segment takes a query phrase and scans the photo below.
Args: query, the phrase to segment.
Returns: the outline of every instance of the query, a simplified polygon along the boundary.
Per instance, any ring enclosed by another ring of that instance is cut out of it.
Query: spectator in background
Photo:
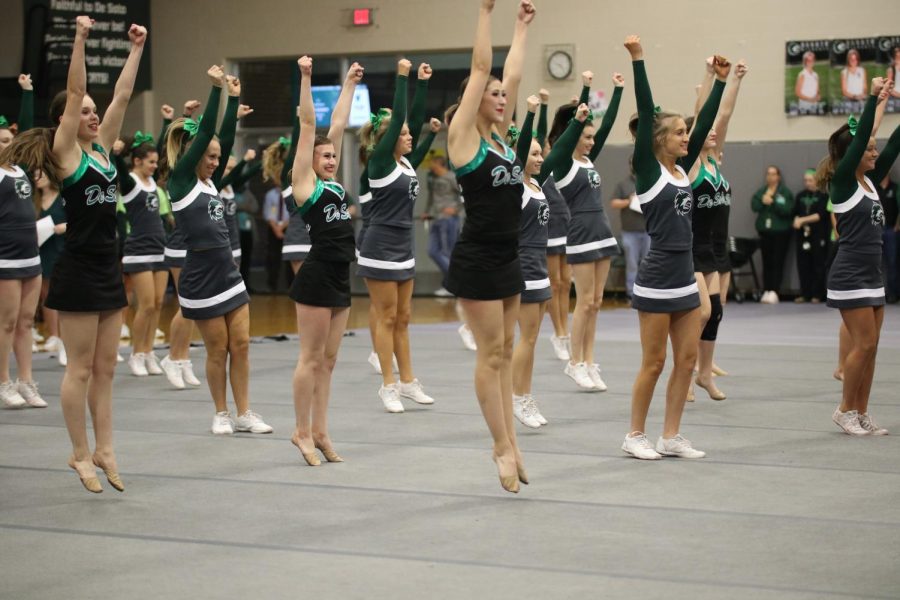
[[[891,303],[896,303],[900,294],[898,287],[898,279],[900,275],[898,271],[898,237],[900,230],[900,221],[897,216],[900,211],[900,197],[898,197],[898,184],[891,181],[889,172],[876,188],[885,216],[883,235],[883,269],[885,282],[886,302]]]
[[[804,175],[804,188],[796,196],[793,213],[793,228],[798,231],[796,248],[798,274],[800,279],[801,293],[794,301],[800,303],[808,301],[818,303],[825,299],[825,287],[826,263],[828,256],[828,242],[831,230],[831,222],[828,207],[828,196],[817,189],[814,169],[808,169]]]
[[[436,296],[450,296],[451,294],[443,287],[449,266],[450,258],[460,230],[460,216],[462,204],[455,175],[448,169],[446,156],[434,153],[429,160],[429,171],[427,177],[428,198],[424,218],[431,220],[428,250],[429,255],[442,272],[442,287],[435,292]]]
[[[270,292],[276,292],[279,288],[279,281],[283,263],[281,259],[283,239],[289,220],[289,215],[284,205],[281,187],[276,185],[265,194],[263,214],[268,226],[268,237],[266,266],[267,272],[267,281]]]
[[[798,74],[795,86],[795,94],[798,100],[798,109],[801,114],[816,113],[821,99],[819,80],[818,74],[814,71],[815,60],[816,58],[814,52],[808,51],[803,54],[803,68]]]
[[[775,166],[768,166],[766,174],[766,184],[755,193],[752,199],[752,210],[757,214],[756,229],[759,234],[763,264],[764,291],[760,303],[775,304],[779,302],[778,294],[783,276],[785,259],[790,241],[794,200],[791,192],[784,186],[780,169]]]
[[[645,220],[636,197],[635,182],[635,177],[629,157],[629,177],[621,181],[616,185],[611,202],[611,207],[620,210],[621,232],[626,264],[626,294],[629,300],[632,296],[634,283],[638,267],[650,249],[650,238],[646,231]]]

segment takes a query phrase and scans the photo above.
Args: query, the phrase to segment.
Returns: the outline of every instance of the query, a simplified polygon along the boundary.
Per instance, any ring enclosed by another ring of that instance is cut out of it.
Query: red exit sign
[[[362,8],[360,9],[353,9],[353,25],[359,27],[372,25],[372,9],[368,8]]]

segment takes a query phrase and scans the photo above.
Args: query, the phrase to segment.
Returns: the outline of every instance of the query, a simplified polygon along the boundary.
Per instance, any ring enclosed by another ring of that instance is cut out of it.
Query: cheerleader
[[[184,265],[178,281],[178,299],[184,318],[195,321],[204,341],[207,353],[206,366],[207,383],[215,405],[215,413],[211,428],[212,434],[229,435],[235,432],[271,433],[273,429],[256,413],[250,410],[248,391],[249,367],[249,298],[245,284],[233,259],[231,243],[225,217],[226,209],[218,191],[225,165],[220,156],[229,154],[233,141],[239,105],[240,81],[225,75],[220,66],[213,66],[207,72],[213,85],[201,122],[185,119],[175,120],[168,128],[166,141],[167,163],[172,169],[166,180],[178,229],[183,234],[187,247]],[[226,86],[229,94],[219,140],[214,136],[221,91]],[[226,399],[228,377],[238,414],[233,419],[229,412]]]
[[[490,31],[494,0],[481,0],[470,75],[462,84],[459,103],[448,110],[448,150],[465,202],[467,218],[459,239],[453,251],[447,278],[447,289],[458,297],[467,323],[476,341],[475,391],[493,440],[493,454],[502,487],[508,492],[518,493],[520,484],[528,481],[517,442],[512,405],[512,379],[511,364],[514,334],[523,284],[518,252],[518,244],[523,190],[523,173],[514,151],[504,144],[497,129],[505,130],[512,120],[512,107],[507,110],[507,96],[515,101],[521,76],[527,30],[535,15],[535,8],[530,0],[521,0],[511,45],[504,67],[502,82],[491,75],[492,53]]]
[[[843,365],[843,392],[841,404],[833,413],[832,420],[846,433],[852,435],[886,435],[889,431],[878,426],[868,412],[868,407],[881,328],[884,316],[885,293],[882,271],[882,236],[885,218],[874,182],[879,182],[890,170],[900,151],[900,127],[896,128],[882,152],[878,152],[872,133],[876,106],[885,83],[884,78],[878,77],[871,80],[871,92],[859,121],[852,117],[829,138],[828,155],[820,164],[816,176],[820,189],[829,191],[839,232],[838,249],[828,274],[827,285],[827,305],[840,310],[843,323],[849,335],[849,351]]]
[[[320,450],[328,462],[343,462],[335,451],[328,433],[327,413],[332,375],[349,314],[350,300],[349,264],[354,258],[354,236],[344,188],[334,180],[340,160],[343,134],[348,120],[354,90],[363,77],[363,68],[356,63],[351,66],[332,114],[328,137],[317,136],[311,86],[313,59],[304,55],[298,60],[301,76],[299,113],[301,128],[292,170],[292,194],[287,203],[291,212],[299,212],[309,229],[312,247],[292,284],[289,295],[296,303],[297,323],[300,336],[300,351],[293,379],[293,386],[296,426],[291,439],[309,466],[321,465],[316,450]]]
[[[67,356],[59,334],[58,312],[46,306],[46,298],[48,293],[51,274],[65,246],[66,214],[61,195],[57,186],[46,173],[40,173],[35,179],[35,208],[39,220],[50,216],[53,223],[53,233],[40,247],[40,254],[42,274],[40,298],[42,317],[48,336],[44,344],[44,350],[56,354],[59,364],[65,367],[67,363]]]
[[[680,423],[692,372],[696,361],[700,332],[700,298],[692,258],[691,212],[693,204],[689,178],[683,168],[694,164],[702,149],[718,109],[730,65],[723,57],[715,57],[716,80],[689,136],[683,116],[655,109],[644,64],[640,37],[632,35],[624,43],[632,58],[638,114],[628,125],[635,138],[633,165],[636,176],[636,189],[651,240],[651,249],[639,268],[634,287],[632,306],[639,311],[642,363],[633,388],[631,424],[631,433],[626,435],[622,450],[639,459],[659,459],[662,455],[701,459],[706,454],[692,448],[691,443],[680,435]],[[664,428],[654,450],[644,431],[653,391],[665,365],[668,338],[673,345],[674,367],[667,388]]]

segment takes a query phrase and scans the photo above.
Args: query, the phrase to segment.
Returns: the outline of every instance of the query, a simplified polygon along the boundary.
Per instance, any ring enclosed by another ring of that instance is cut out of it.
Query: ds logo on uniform
[[[29,182],[25,179],[15,179],[15,190],[18,196],[23,200],[28,199],[31,195],[32,191],[32,187]]]
[[[674,202],[675,211],[680,216],[685,216],[689,214],[692,208],[693,203],[693,199],[691,194],[681,189],[676,195]]]
[[[208,214],[212,221],[221,221],[224,217],[224,205],[218,198],[214,198],[208,201]]]
[[[105,192],[102,189],[99,185],[91,185],[85,190],[86,202],[87,207],[95,204],[112,203],[116,203],[116,196],[117,186],[114,184],[109,186]]]

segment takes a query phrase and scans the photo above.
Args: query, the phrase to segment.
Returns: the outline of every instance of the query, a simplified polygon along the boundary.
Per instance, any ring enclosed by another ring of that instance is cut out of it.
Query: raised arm
[[[469,79],[448,129],[448,153],[451,164],[462,166],[468,164],[476,154],[481,144],[481,137],[476,127],[478,109],[485,89],[489,80],[492,61],[491,30],[491,16],[495,0],[481,0],[472,57]]]
[[[640,37],[635,35],[631,35],[626,38],[624,45],[631,55],[634,77],[634,85],[638,116],[637,129],[635,135],[635,147],[633,157],[633,168],[636,175],[636,190],[638,194],[648,191],[658,179],[661,173],[661,168],[653,152],[653,128],[655,113],[652,94],[643,59],[643,54]]]
[[[387,129],[373,149],[369,159],[369,174],[371,179],[379,179],[388,175],[394,169],[394,150],[406,119],[407,104],[408,74],[411,67],[410,61],[402,58],[398,63],[391,117]]]
[[[133,190],[136,185],[134,180],[129,173],[129,166],[124,157],[125,151],[125,143],[121,140],[116,140],[112,146],[111,157],[116,166],[118,177],[119,192],[123,196],[127,195]]]
[[[706,59],[706,66],[704,79],[697,88],[697,94],[693,113],[696,118],[709,95],[715,79],[715,71],[713,67],[713,63],[714,57],[710,57]]]
[[[21,133],[30,129],[34,126],[34,102],[33,87],[30,75],[26,74],[20,74],[18,78],[18,82],[22,90],[19,113],[17,118],[18,130]]]
[[[162,118],[162,124],[156,147],[158,153],[162,158],[162,155],[165,151],[165,139],[168,128],[171,124],[174,118],[174,108],[164,103],[161,107],[160,111]]]
[[[119,137],[126,110],[131,97],[143,50],[147,37],[147,31],[145,27],[132,24],[128,32],[128,36],[131,42],[131,50],[115,86],[113,97],[107,109],[99,129],[99,143],[105,150],[109,150],[114,142]]]
[[[520,0],[512,42],[504,64],[502,85],[508,99],[510,109],[504,112],[504,117],[500,131],[505,132],[512,122],[517,102],[518,89],[521,81],[522,75],[528,26],[533,20],[536,13],[535,8],[531,0]]]
[[[881,91],[878,96],[873,127],[872,136],[876,136],[882,122],[886,109],[887,103],[886,101],[892,92],[895,84],[893,80],[886,79]]]
[[[727,134],[729,122],[735,107],[742,80],[749,70],[742,58],[736,65],[730,83],[725,89],[715,122],[714,128],[716,135],[716,142],[715,153],[717,162],[721,162],[724,145]]]
[[[241,107],[239,100],[241,86],[238,78],[231,76],[226,76],[226,83],[228,96],[224,115],[219,134],[219,140],[221,151],[219,164],[212,177],[213,184],[218,188],[222,187],[221,183],[224,172],[234,144],[238,116],[238,112]]]
[[[331,116],[331,124],[329,129],[328,136],[334,146],[335,154],[335,171],[339,168],[341,157],[341,152],[343,137],[348,121],[356,86],[362,79],[364,70],[362,66],[354,62],[351,66],[344,81],[340,95]]]
[[[59,160],[62,171],[61,176],[74,171],[80,162],[82,151],[77,142],[77,134],[80,123],[83,99],[86,94],[87,79],[85,61],[85,50],[86,40],[94,21],[86,16],[78,16],[76,20],[76,30],[68,72],[66,92],[66,105],[55,134],[53,144],[53,151]]]
[[[582,87],[577,104],[589,104],[589,100],[593,77],[593,72],[588,70],[582,73]]]
[[[261,170],[261,162],[253,162],[256,157],[256,151],[253,149],[248,149],[232,170],[226,175],[224,175],[221,181],[221,187],[224,188],[230,185],[237,189],[250,179],[250,178]]]
[[[442,126],[441,121],[435,118],[431,118],[429,125],[429,129],[419,143],[407,157],[412,167],[416,170],[422,162],[429,151],[437,134],[440,130]]]
[[[539,182],[543,183],[552,173],[557,180],[562,179],[567,174],[573,163],[572,155],[585,126],[590,109],[587,104],[582,103],[578,106],[574,117],[570,122],[565,130],[555,142],[541,169]]]
[[[301,207],[312,195],[316,185],[316,177],[313,167],[316,122],[311,87],[311,82],[313,59],[307,56],[303,56],[297,61],[301,74],[299,108],[300,133],[292,169],[292,184],[294,209]],[[289,202],[287,207],[292,208]]]
[[[614,86],[614,92],[600,126],[596,132],[594,139],[594,145],[589,154],[589,161],[594,162],[599,155],[610,133],[615,122],[625,82],[624,77],[619,73],[614,73],[613,78]]]
[[[282,167],[281,180],[282,188],[285,189],[292,184],[290,175],[297,149],[300,133],[299,107],[296,107],[293,119],[293,124],[289,147]]]
[[[705,143],[708,134],[713,124],[721,101],[726,79],[731,69],[731,64],[723,57],[716,55],[714,59],[714,68],[716,72],[716,78],[710,93],[698,115],[691,132],[688,148],[688,154],[677,162],[684,168],[689,170],[698,157]]]
[[[525,118],[522,124],[518,139],[516,142],[516,153],[517,157],[524,167],[529,155],[532,141],[534,139],[533,134],[534,118],[540,102],[539,96],[532,95],[526,99],[527,111]]]
[[[190,186],[196,178],[196,167],[204,155],[210,142],[215,134],[215,124],[217,119],[220,102],[222,88],[225,84],[225,75],[221,67],[213,65],[207,73],[212,83],[212,86],[204,112],[198,124],[192,120],[188,121],[196,130],[191,144],[175,165],[171,166],[172,170],[171,181],[182,186]]]
[[[423,63],[418,66],[416,88],[412,103],[410,107],[408,118],[408,125],[412,139],[412,147],[417,148],[422,129],[425,114],[427,95],[428,83],[433,73],[431,66],[427,63]]]
[[[883,85],[883,78],[874,78],[872,84],[874,94],[869,96],[864,109],[859,119],[853,139],[846,151],[845,155],[836,166],[832,180],[832,185],[842,189],[838,201],[842,201],[845,193],[853,189],[856,184],[856,171],[870,139],[874,123],[874,116],[878,95]]]
[[[876,160],[875,168],[868,175],[876,185],[880,183],[885,176],[889,173],[900,152],[900,124],[894,130],[888,141]]]
[[[541,102],[539,109],[538,121],[536,131],[536,138],[543,149],[546,142],[548,127],[548,113],[549,91],[543,88],[539,91],[539,95]]]

